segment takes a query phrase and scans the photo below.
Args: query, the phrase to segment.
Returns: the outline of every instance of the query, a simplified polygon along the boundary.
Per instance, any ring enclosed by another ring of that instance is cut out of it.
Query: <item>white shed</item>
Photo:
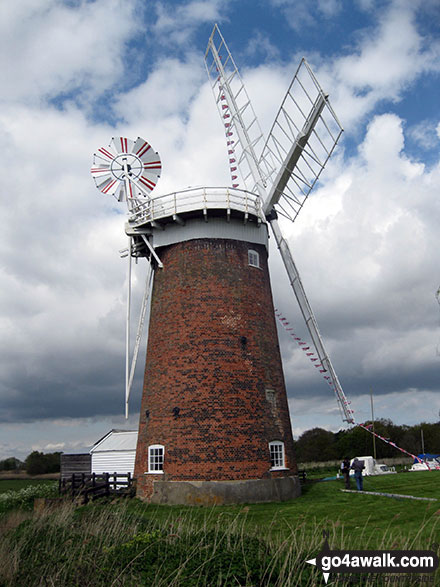
[[[137,430],[112,430],[93,445],[90,451],[91,457],[91,469],[92,473],[100,474],[105,473],[129,473],[133,476],[137,441],[138,434]]]

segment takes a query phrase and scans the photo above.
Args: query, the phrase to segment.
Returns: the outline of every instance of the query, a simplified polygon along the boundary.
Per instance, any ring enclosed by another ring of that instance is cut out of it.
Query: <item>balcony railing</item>
[[[136,200],[129,213],[129,224],[133,227],[139,226],[168,218],[175,219],[192,212],[200,211],[207,216],[209,210],[224,210],[229,214],[233,211],[241,213],[246,217],[253,216],[259,221],[266,222],[262,210],[261,201],[258,195],[241,189],[218,187],[204,188],[193,188],[156,197],[146,201]]]

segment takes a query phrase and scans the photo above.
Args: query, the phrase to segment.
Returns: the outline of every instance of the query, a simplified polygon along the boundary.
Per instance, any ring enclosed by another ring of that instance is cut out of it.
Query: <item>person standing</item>
[[[350,489],[350,476],[349,478],[350,472],[350,461],[348,458],[344,458],[344,459],[341,464],[341,471],[344,477],[345,487],[345,489]]]
[[[350,468],[354,470],[354,474],[357,488],[358,492],[363,490],[363,477],[362,472],[365,467],[364,462],[355,457]]]

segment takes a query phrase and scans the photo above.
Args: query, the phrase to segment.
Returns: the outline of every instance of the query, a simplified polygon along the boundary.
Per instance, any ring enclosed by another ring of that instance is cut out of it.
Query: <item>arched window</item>
[[[269,450],[271,466],[271,470],[281,469],[285,469],[285,458],[284,443],[280,441],[273,441],[269,443]]]
[[[258,268],[260,267],[259,258],[259,254],[257,251],[253,250],[248,250],[248,262],[249,266],[257,267]]]
[[[164,455],[164,446],[156,444],[157,445],[150,445],[148,448],[148,473],[156,473],[160,474],[163,473]]]

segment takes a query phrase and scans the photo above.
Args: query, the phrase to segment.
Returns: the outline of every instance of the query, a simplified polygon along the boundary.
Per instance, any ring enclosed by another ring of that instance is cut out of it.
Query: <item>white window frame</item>
[[[286,469],[285,462],[285,451],[284,442],[278,441],[270,441],[269,444],[269,454],[271,465],[271,470],[281,470]],[[271,463],[274,461],[274,464]]]
[[[148,473],[153,474],[163,474],[163,470],[165,449],[163,445],[157,444],[148,446]],[[161,450],[161,460],[156,458],[160,456],[160,454],[151,454],[155,450]],[[155,468],[159,465],[162,468]],[[156,459],[153,459],[154,456]]]
[[[248,249],[248,262],[249,266],[260,268],[260,257],[258,252],[252,249]]]

